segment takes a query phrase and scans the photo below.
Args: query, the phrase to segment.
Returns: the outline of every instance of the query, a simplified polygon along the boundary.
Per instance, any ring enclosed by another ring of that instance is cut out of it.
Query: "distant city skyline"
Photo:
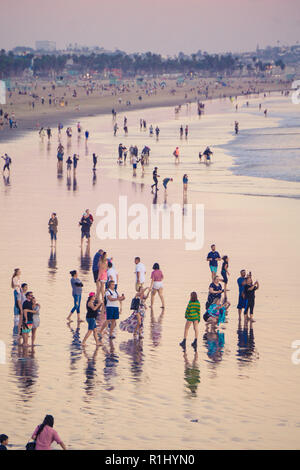
[[[26,0],[26,2],[4,3],[1,8],[1,20],[0,47],[9,50],[17,46],[25,46],[35,48],[36,41],[55,41],[57,49],[64,49],[71,43],[89,47],[98,46],[108,50],[120,49],[128,53],[152,51],[166,55],[174,55],[181,51],[189,54],[200,50],[214,53],[254,51],[258,43],[261,48],[268,46],[295,44],[300,40],[300,0],[226,0],[216,0],[212,2],[205,0],[186,0],[182,2],[175,0],[154,0],[150,2],[142,0],[116,0],[110,3],[97,0],[64,0],[64,2],[54,0],[50,3],[39,0]]]

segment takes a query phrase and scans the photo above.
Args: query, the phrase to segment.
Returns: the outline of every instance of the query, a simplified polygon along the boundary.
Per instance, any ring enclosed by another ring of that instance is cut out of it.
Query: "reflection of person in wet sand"
[[[242,323],[241,318],[239,318],[238,325],[237,333],[238,337],[237,348],[237,355],[240,360],[249,362],[254,359],[258,359],[258,354],[255,350],[255,344],[253,327],[253,323],[245,320],[242,328]],[[248,329],[249,324],[250,328]]]
[[[200,369],[198,363],[197,364],[198,359],[198,355],[197,350],[196,351],[195,349],[194,354],[193,362],[191,363],[188,358],[186,351],[185,350],[183,355],[184,359],[184,364],[185,368],[184,373],[184,379],[186,383],[186,387],[190,390],[192,394],[196,394],[198,386],[200,382]]]
[[[164,308],[161,312],[157,320],[155,319],[153,307],[150,311],[151,315],[151,321],[150,326],[151,334],[151,338],[154,346],[157,347],[160,343],[162,331],[162,323],[165,311]]]

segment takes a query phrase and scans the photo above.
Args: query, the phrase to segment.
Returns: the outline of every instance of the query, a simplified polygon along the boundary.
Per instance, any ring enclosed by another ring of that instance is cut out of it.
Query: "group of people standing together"
[[[216,327],[225,322],[230,303],[227,299],[227,289],[229,273],[229,259],[227,255],[221,257],[214,244],[213,244],[210,251],[207,256],[207,260],[209,264],[212,280],[209,286],[208,297],[205,306],[205,311],[203,318],[206,323],[207,330],[215,331]],[[258,281],[253,282],[251,271],[247,274],[244,269],[240,271],[240,276],[237,280],[239,291],[239,295],[237,308],[239,313],[239,320],[244,309],[244,317],[245,323],[254,321],[255,292],[259,287]],[[186,348],[186,341],[190,327],[193,325],[195,334],[195,338],[191,345],[196,351],[198,336],[198,327],[200,320],[200,311],[201,313],[200,303],[196,292],[190,293],[190,300],[186,309],[185,315],[186,321],[183,340],[179,344],[185,350]],[[222,279],[218,275],[218,262],[222,261],[221,273]],[[250,313],[250,318],[247,314]]]
[[[119,276],[112,258],[108,256],[106,252],[101,249],[98,250],[93,259],[93,278],[96,285],[96,292],[90,292],[86,301],[86,320],[88,324],[88,330],[82,342],[83,347],[92,333],[98,347],[105,332],[109,331],[109,339],[114,339],[114,331],[122,309],[122,303],[125,299],[125,294],[118,294]],[[130,309],[132,313],[120,323],[120,330],[132,333],[136,336],[143,337],[143,326],[145,315],[146,307],[145,303],[151,293],[151,308],[153,308],[154,300],[157,293],[161,301],[161,309],[165,308],[163,292],[163,275],[158,263],[154,263],[149,287],[145,287],[146,277],[146,268],[139,257],[135,257],[135,289],[136,293],[132,299]],[[77,322],[79,323],[83,321],[80,316],[80,312],[83,284],[79,278],[76,270],[70,271],[71,277],[71,281],[72,293],[74,304],[67,318],[67,323],[71,322],[73,313],[77,312]]]

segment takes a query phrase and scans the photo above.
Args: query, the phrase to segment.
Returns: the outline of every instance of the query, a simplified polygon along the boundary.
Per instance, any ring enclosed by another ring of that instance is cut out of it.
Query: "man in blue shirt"
[[[209,261],[209,264],[212,276],[212,280],[213,282],[215,278],[217,273],[218,265],[218,261],[222,261],[221,260],[220,254],[216,251],[216,248],[214,244],[210,246],[212,251],[208,253],[207,257],[207,261]]]
[[[247,281],[246,280],[246,269],[245,271],[244,269],[240,271],[240,276],[237,280],[238,285],[239,289],[239,296],[237,308],[238,309],[239,317],[241,316],[242,309],[246,308],[246,300],[243,296],[244,288]]]
[[[94,282],[95,282],[97,287],[97,291],[96,296],[98,300],[100,293],[100,281],[98,280],[99,270],[99,262],[101,257],[103,253],[103,249],[99,249],[96,253],[93,259],[92,271],[93,271]]]

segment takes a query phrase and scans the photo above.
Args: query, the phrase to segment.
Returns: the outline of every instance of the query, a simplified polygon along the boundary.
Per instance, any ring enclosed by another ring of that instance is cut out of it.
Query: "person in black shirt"
[[[81,247],[82,249],[83,241],[84,237],[87,238],[88,245],[89,247],[90,241],[90,228],[92,224],[92,222],[88,214],[85,212],[82,217],[79,223],[79,224],[81,227]]]
[[[208,297],[206,304],[206,310],[207,310],[209,306],[213,303],[215,299],[220,299],[222,294],[224,291],[221,284],[218,276],[217,275],[214,279],[214,281],[210,284],[209,288],[209,292]]]
[[[246,306],[244,311],[244,315],[248,320],[248,312],[250,309],[250,319],[253,323],[255,320],[253,319],[255,300],[255,291],[259,289],[259,284],[257,280],[254,284],[251,276],[248,276],[246,285],[244,287],[244,294],[246,301]]]
[[[26,346],[28,345],[28,336],[31,331],[32,333],[33,321],[33,314],[37,312],[33,309],[33,302],[32,304],[33,297],[33,293],[31,292],[27,292],[26,295],[26,299],[23,303],[22,308],[23,313],[22,324],[22,329],[23,345]]]
[[[158,191],[158,186],[157,188],[158,182],[158,177],[161,176],[157,174],[157,172],[158,168],[156,167],[155,166],[153,173],[153,178],[154,184],[151,185],[152,191],[153,193],[153,187],[155,187],[155,191]]]
[[[98,314],[99,314],[101,304],[99,300],[96,300],[96,296],[94,292],[90,292],[86,305],[87,311],[86,318],[88,325],[88,331],[85,336],[82,342],[82,346],[84,346],[87,340],[92,333],[93,333],[96,344],[96,346],[99,346],[100,344],[98,340],[97,331],[96,319]]]

